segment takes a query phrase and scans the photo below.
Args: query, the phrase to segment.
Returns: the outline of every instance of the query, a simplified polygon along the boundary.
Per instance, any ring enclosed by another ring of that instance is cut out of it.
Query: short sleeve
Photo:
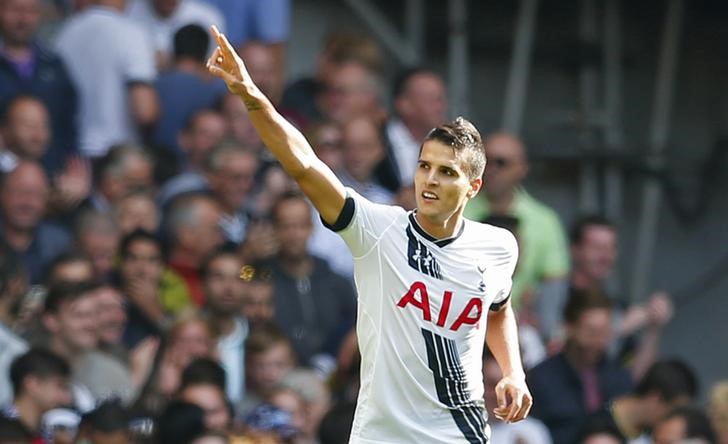
[[[153,82],[156,76],[156,67],[155,62],[154,49],[145,32],[140,28],[134,25],[127,32],[121,45],[123,57],[121,64],[124,77],[128,83],[149,83]]]
[[[353,189],[347,188],[347,196],[344,207],[334,224],[330,225],[323,222],[326,227],[338,233],[346,243],[355,258],[362,256],[372,249],[390,226],[401,216],[406,214],[405,210],[399,207],[373,203],[357,193]]]
[[[508,230],[500,229],[502,236],[502,242],[503,248],[500,254],[496,257],[494,266],[490,270],[491,275],[486,278],[486,281],[495,286],[495,295],[490,306],[490,311],[498,311],[506,304],[510,297],[512,286],[512,279],[518,259],[518,245],[514,236]]]

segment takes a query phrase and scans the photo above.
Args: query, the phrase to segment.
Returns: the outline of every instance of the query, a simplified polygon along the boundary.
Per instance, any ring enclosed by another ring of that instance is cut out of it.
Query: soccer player
[[[324,223],[341,235],[354,255],[356,283],[359,297],[357,331],[362,356],[360,393],[350,443],[488,443],[489,432],[485,419],[481,359],[485,340],[505,375],[496,387],[498,402],[494,415],[511,423],[525,418],[532,404],[519,354],[515,319],[509,301],[511,278],[518,258],[515,238],[505,230],[463,219],[462,214],[465,204],[479,192],[486,160],[480,135],[472,124],[461,117],[430,132],[422,146],[415,175],[416,209],[410,213],[399,207],[374,204],[346,187],[316,155],[302,134],[283,118],[253,82],[243,62],[226,38],[212,27],[218,46],[208,61],[208,70],[225,81],[230,91],[243,99],[251,120],[263,141],[316,207]]]

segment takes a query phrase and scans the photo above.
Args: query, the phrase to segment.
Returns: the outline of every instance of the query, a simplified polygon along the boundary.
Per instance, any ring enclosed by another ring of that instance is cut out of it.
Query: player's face
[[[469,179],[462,167],[462,162],[451,147],[437,141],[426,141],[422,147],[415,175],[415,195],[418,213],[425,219],[435,224],[439,224],[448,220],[455,214],[461,214],[468,199],[476,194],[481,184],[481,178]]]

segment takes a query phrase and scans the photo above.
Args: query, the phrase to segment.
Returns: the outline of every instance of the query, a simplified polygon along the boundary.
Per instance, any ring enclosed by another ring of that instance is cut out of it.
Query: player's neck
[[[422,229],[436,239],[444,239],[453,237],[459,228],[462,221],[462,217],[461,212],[456,212],[447,219],[443,220],[433,220],[423,215],[419,212],[415,212],[415,219]]]

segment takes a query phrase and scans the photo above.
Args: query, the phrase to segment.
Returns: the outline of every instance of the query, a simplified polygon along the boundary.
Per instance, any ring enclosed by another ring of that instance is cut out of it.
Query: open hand
[[[498,404],[494,411],[496,418],[502,421],[511,423],[523,420],[528,414],[532,405],[532,397],[529,391],[524,378],[517,378],[506,376],[499,381],[495,388]]]

